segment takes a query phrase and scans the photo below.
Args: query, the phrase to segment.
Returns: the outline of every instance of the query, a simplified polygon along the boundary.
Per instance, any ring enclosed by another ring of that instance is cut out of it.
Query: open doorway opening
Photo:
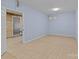
[[[6,38],[8,39],[12,39],[20,37],[20,40],[24,39],[23,38],[23,14],[20,12],[12,10],[7,10],[6,15]]]

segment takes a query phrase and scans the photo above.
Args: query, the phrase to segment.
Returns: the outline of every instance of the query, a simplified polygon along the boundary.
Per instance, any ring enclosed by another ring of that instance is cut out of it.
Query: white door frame
[[[21,11],[8,8],[6,9],[6,13],[9,12],[16,14],[22,15],[23,25],[23,32],[22,41],[23,43],[24,37],[24,13]]]

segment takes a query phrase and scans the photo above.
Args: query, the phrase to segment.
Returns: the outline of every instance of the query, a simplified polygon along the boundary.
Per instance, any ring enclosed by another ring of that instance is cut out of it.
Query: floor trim
[[[7,51],[7,49],[5,49],[2,53],[1,51],[1,56],[3,56]]]
[[[44,37],[48,35],[45,34],[43,35],[41,35],[29,40],[25,41],[22,42],[24,43],[29,43],[33,41]]]
[[[48,36],[60,36],[65,37],[72,38],[76,39],[76,37],[71,35],[67,35],[61,34],[48,34]]]

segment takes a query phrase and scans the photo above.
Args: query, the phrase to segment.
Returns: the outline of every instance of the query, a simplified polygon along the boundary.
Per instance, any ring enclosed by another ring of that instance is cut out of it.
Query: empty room
[[[78,59],[78,52],[77,54],[78,46],[78,0],[1,0],[1,59]]]

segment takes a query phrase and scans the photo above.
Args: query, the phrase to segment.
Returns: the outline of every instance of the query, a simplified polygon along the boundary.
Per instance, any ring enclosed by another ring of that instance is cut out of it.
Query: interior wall
[[[6,23],[6,17],[5,19],[6,15],[4,7],[1,7],[1,54],[2,54],[7,50],[6,47],[7,49],[6,38],[6,25],[5,27]]]
[[[78,38],[78,10],[76,10],[75,15],[75,29],[76,27],[75,32],[75,36],[77,40]]]
[[[31,41],[33,39],[39,36],[42,36],[47,34],[47,30],[48,28],[47,28],[47,25],[48,25],[48,16],[36,10],[35,10],[33,8],[31,8],[22,2],[20,3],[20,6],[17,9],[15,0],[3,0],[1,1],[1,6],[4,7],[5,10],[8,8],[8,9],[13,9],[13,10],[21,11],[23,13],[23,19],[24,21],[23,22],[25,23],[23,25],[24,25],[24,35],[23,35],[23,42],[28,42],[30,40]],[[1,48],[2,48],[2,55],[4,50],[5,51],[6,50],[6,35],[3,35],[4,34],[6,33],[6,31],[2,31],[3,34],[1,34],[3,36],[1,39],[2,39],[3,42],[2,42],[2,47]],[[5,14],[4,14],[4,18],[0,19],[3,20],[3,22],[5,22],[6,18]],[[0,26],[5,28],[6,27],[6,24],[3,23],[1,23],[5,25]],[[3,12],[6,13],[6,11]],[[3,29],[3,30],[6,30],[6,29]],[[3,9],[1,11],[3,11]],[[2,17],[2,16],[1,16]],[[3,19],[4,19],[4,20]],[[4,42],[4,43],[3,43]]]
[[[23,23],[24,27],[24,31],[23,40],[24,42],[28,42],[30,39],[30,41],[35,38],[42,35],[42,36],[47,34],[49,30],[50,35],[51,34],[58,34],[65,35],[74,36],[75,34],[74,35],[75,31],[75,22],[74,24],[75,18],[75,13],[74,12],[70,13],[66,13],[60,14],[61,15],[57,16],[56,15],[57,19],[53,20],[51,22],[50,21],[48,26],[48,16],[32,8],[31,8],[25,4],[26,3],[21,2],[19,7],[17,9],[16,4],[15,0],[2,0],[1,3],[2,9],[3,7],[5,8],[0,10],[3,12],[3,16],[1,12],[1,18],[2,16],[1,20],[1,24],[2,30],[1,28],[2,32],[1,30],[2,33],[1,34],[2,38],[1,36],[1,43],[2,41],[1,46],[1,54],[5,53],[3,52],[6,51],[6,46],[7,48],[6,41],[6,13],[5,15],[7,7],[9,9],[11,9],[21,11],[23,14],[24,25]]]
[[[77,31],[77,24],[76,19],[77,21],[76,16],[76,12],[72,11],[74,12],[68,12],[60,14],[56,16],[55,15],[56,19],[51,19],[53,20],[49,21],[49,34],[54,35],[62,35],[71,37],[75,37],[76,35],[75,34]]]

